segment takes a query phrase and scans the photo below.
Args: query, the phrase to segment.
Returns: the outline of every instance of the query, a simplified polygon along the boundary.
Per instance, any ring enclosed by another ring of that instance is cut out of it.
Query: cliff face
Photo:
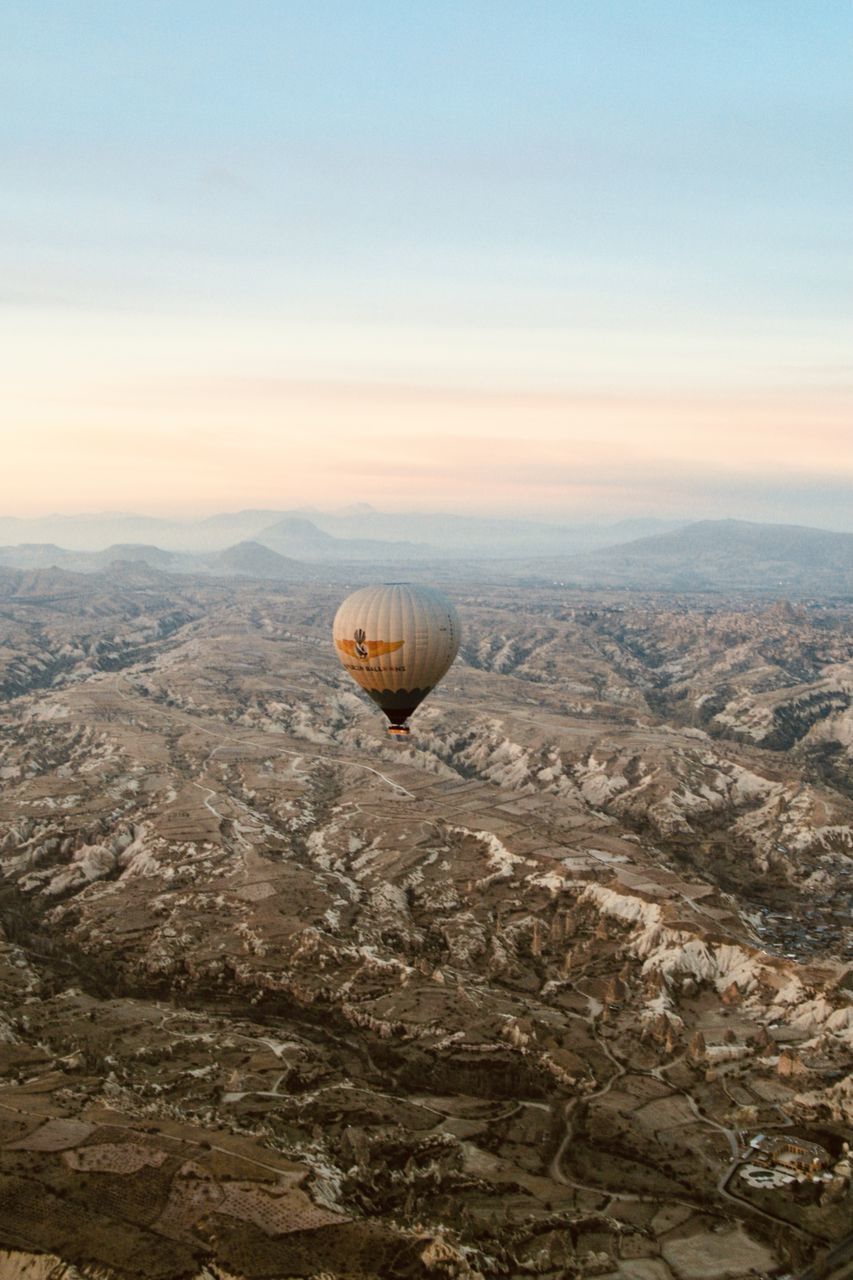
[[[705,1248],[731,1217],[745,1220],[749,1247],[792,1266],[840,1228],[846,1202],[767,1209],[730,1169],[745,1114],[756,1127],[792,1126],[840,1149],[851,1102],[842,1078],[853,1034],[840,902],[851,872],[851,800],[840,783],[848,714],[835,704],[788,745],[742,731],[770,706],[818,707],[800,690],[839,686],[849,648],[849,620],[838,608],[791,614],[749,606],[575,598],[509,590],[486,603],[460,589],[468,656],[419,712],[409,744],[389,743],[374,710],[349,689],[327,642],[335,596],[298,586],[135,583],[108,592],[95,581],[77,602],[17,585],[4,671],[26,670],[49,646],[64,662],[0,704],[0,902],[6,934],[0,962],[0,1241],[46,1251],[92,1275],[180,1274],[398,1276],[611,1274],[642,1256],[664,1271],[671,1230]]]

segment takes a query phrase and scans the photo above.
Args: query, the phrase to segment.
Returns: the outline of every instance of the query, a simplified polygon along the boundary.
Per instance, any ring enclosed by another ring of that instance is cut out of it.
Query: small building
[[[736,1043],[714,1044],[706,1045],[705,1052],[705,1058],[707,1062],[714,1064],[740,1060],[749,1056],[751,1051],[746,1044],[735,1042]]]
[[[758,1134],[750,1143],[750,1149],[755,1160],[761,1163],[806,1174],[812,1174],[828,1168],[833,1163],[830,1154],[818,1144],[794,1136]]]

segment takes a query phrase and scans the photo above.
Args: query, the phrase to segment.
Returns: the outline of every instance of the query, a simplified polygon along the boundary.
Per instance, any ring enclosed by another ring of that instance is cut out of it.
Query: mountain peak
[[[365,502],[357,502],[337,510],[334,514],[340,516],[378,515],[377,509],[370,504]]]

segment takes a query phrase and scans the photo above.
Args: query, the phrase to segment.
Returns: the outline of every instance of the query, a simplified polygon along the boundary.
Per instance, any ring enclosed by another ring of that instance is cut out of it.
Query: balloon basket
[[[408,736],[410,733],[409,727],[404,725],[388,725],[388,733],[393,736],[398,737]]]

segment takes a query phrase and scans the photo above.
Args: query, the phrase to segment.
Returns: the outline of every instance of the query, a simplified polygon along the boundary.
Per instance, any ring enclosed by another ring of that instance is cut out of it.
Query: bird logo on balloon
[[[404,640],[388,641],[379,641],[367,640],[365,631],[359,628],[354,631],[353,639],[341,639],[336,641],[337,647],[344,653],[365,662],[383,655],[395,652],[403,646]]]

